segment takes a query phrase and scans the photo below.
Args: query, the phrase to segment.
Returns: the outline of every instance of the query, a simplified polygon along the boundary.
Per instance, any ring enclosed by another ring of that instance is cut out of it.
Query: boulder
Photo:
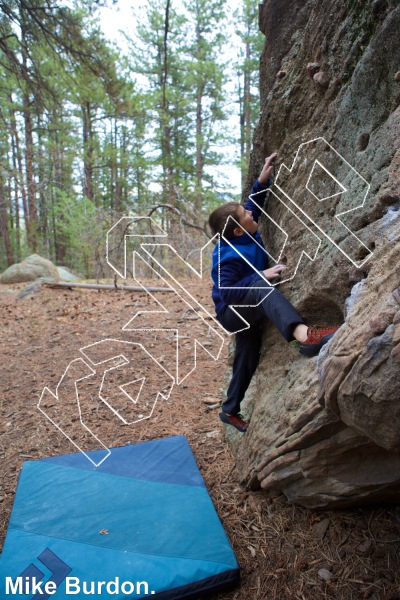
[[[299,310],[307,322],[341,323],[340,329],[316,358],[307,360],[283,340],[270,324],[266,323],[260,363],[245,398],[242,411],[251,423],[245,436],[227,425],[224,432],[235,457],[241,483],[249,488],[284,493],[289,501],[311,508],[349,507],[377,502],[397,501],[400,488],[400,121],[400,96],[396,76],[400,59],[399,35],[400,6],[393,0],[377,18],[365,3],[342,4],[329,2],[265,0],[260,9],[260,23],[267,40],[261,63],[262,112],[255,133],[245,197],[267,156],[277,149],[282,167],[278,168],[267,211],[273,221],[265,217],[260,228],[271,256],[287,262],[290,271],[280,289]],[[304,74],[316,65],[332,77],[323,95]],[[277,65],[284,64],[291,77],[276,80]]]
[[[78,277],[72,273],[66,268],[61,266],[56,266],[58,273],[61,280],[69,282],[79,281],[79,277]]]
[[[2,274],[0,280],[2,284],[10,284],[33,281],[40,279],[47,281],[59,281],[60,277],[56,267],[51,261],[36,254],[32,254],[20,263],[17,263],[7,268]]]

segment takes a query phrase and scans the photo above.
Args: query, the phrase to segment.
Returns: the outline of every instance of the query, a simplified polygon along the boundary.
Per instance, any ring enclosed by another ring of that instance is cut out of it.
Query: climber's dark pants
[[[288,342],[294,339],[292,333],[296,325],[304,323],[303,319],[292,305],[279,290],[271,286],[265,281],[261,279],[248,290],[243,298],[235,309],[243,318],[242,320],[228,305],[218,314],[217,319],[228,332],[236,332],[236,344],[234,357],[232,377],[228,388],[226,401],[222,405],[222,410],[228,414],[237,414],[240,410],[240,404],[250,383],[259,361],[262,337],[261,332],[262,321],[267,318],[273,323]],[[251,326],[245,329],[246,325],[245,320]]]

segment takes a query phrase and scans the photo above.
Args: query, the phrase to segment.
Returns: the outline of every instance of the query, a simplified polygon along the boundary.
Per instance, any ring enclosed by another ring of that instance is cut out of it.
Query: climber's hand
[[[263,273],[265,277],[268,281],[271,280],[279,278],[281,276],[281,272],[286,268],[284,264],[278,264],[273,267],[264,270]]]
[[[277,152],[274,152],[273,154],[265,159],[265,163],[258,179],[258,181],[262,184],[267,184],[273,168],[273,164],[277,156]]]

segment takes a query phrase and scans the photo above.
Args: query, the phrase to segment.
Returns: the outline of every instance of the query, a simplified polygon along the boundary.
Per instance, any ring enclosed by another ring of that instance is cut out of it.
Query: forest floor
[[[350,510],[314,512],[288,504],[284,496],[249,492],[239,486],[233,458],[225,442],[217,408],[208,408],[222,399],[222,382],[227,360],[227,343],[222,354],[216,362],[201,351],[197,357],[197,369],[180,385],[174,387],[169,399],[158,403],[152,417],[130,426],[125,425],[104,406],[90,405],[90,419],[95,433],[109,447],[183,434],[188,439],[212,499],[241,566],[241,583],[239,588],[213,595],[211,600],[319,600],[326,598],[341,600],[355,599],[390,600],[400,599],[400,507],[380,507]],[[80,356],[80,348],[107,338],[132,339],[132,334],[120,331],[138,309],[148,304],[145,293],[42,288],[39,292],[17,299],[25,284],[12,286],[0,286],[1,349],[0,444],[1,471],[0,492],[1,519],[0,526],[0,545],[4,542],[20,469],[24,461],[54,455],[73,452],[77,449],[52,425],[36,407],[43,388],[47,386],[54,391],[68,364]],[[65,411],[69,429],[78,444],[86,443],[78,419],[66,405]],[[188,281],[187,285],[201,300],[209,297],[210,291],[205,284]],[[164,340],[160,362],[172,360],[176,349]],[[166,309],[176,301],[172,293],[164,293]],[[82,383],[82,394],[94,394],[88,380]],[[162,326],[163,314],[154,314],[154,327]],[[191,320],[189,313],[182,317]]]

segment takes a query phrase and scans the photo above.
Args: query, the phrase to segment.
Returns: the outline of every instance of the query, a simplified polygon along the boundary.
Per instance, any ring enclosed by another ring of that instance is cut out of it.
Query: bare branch
[[[185,225],[196,229],[201,231],[207,235],[208,235],[206,231],[203,226],[200,226],[187,220],[187,219],[181,212],[178,208],[170,204],[159,204],[153,207],[149,212],[147,216],[151,216],[155,211],[161,208],[167,209],[176,214],[180,217],[180,222]]]

